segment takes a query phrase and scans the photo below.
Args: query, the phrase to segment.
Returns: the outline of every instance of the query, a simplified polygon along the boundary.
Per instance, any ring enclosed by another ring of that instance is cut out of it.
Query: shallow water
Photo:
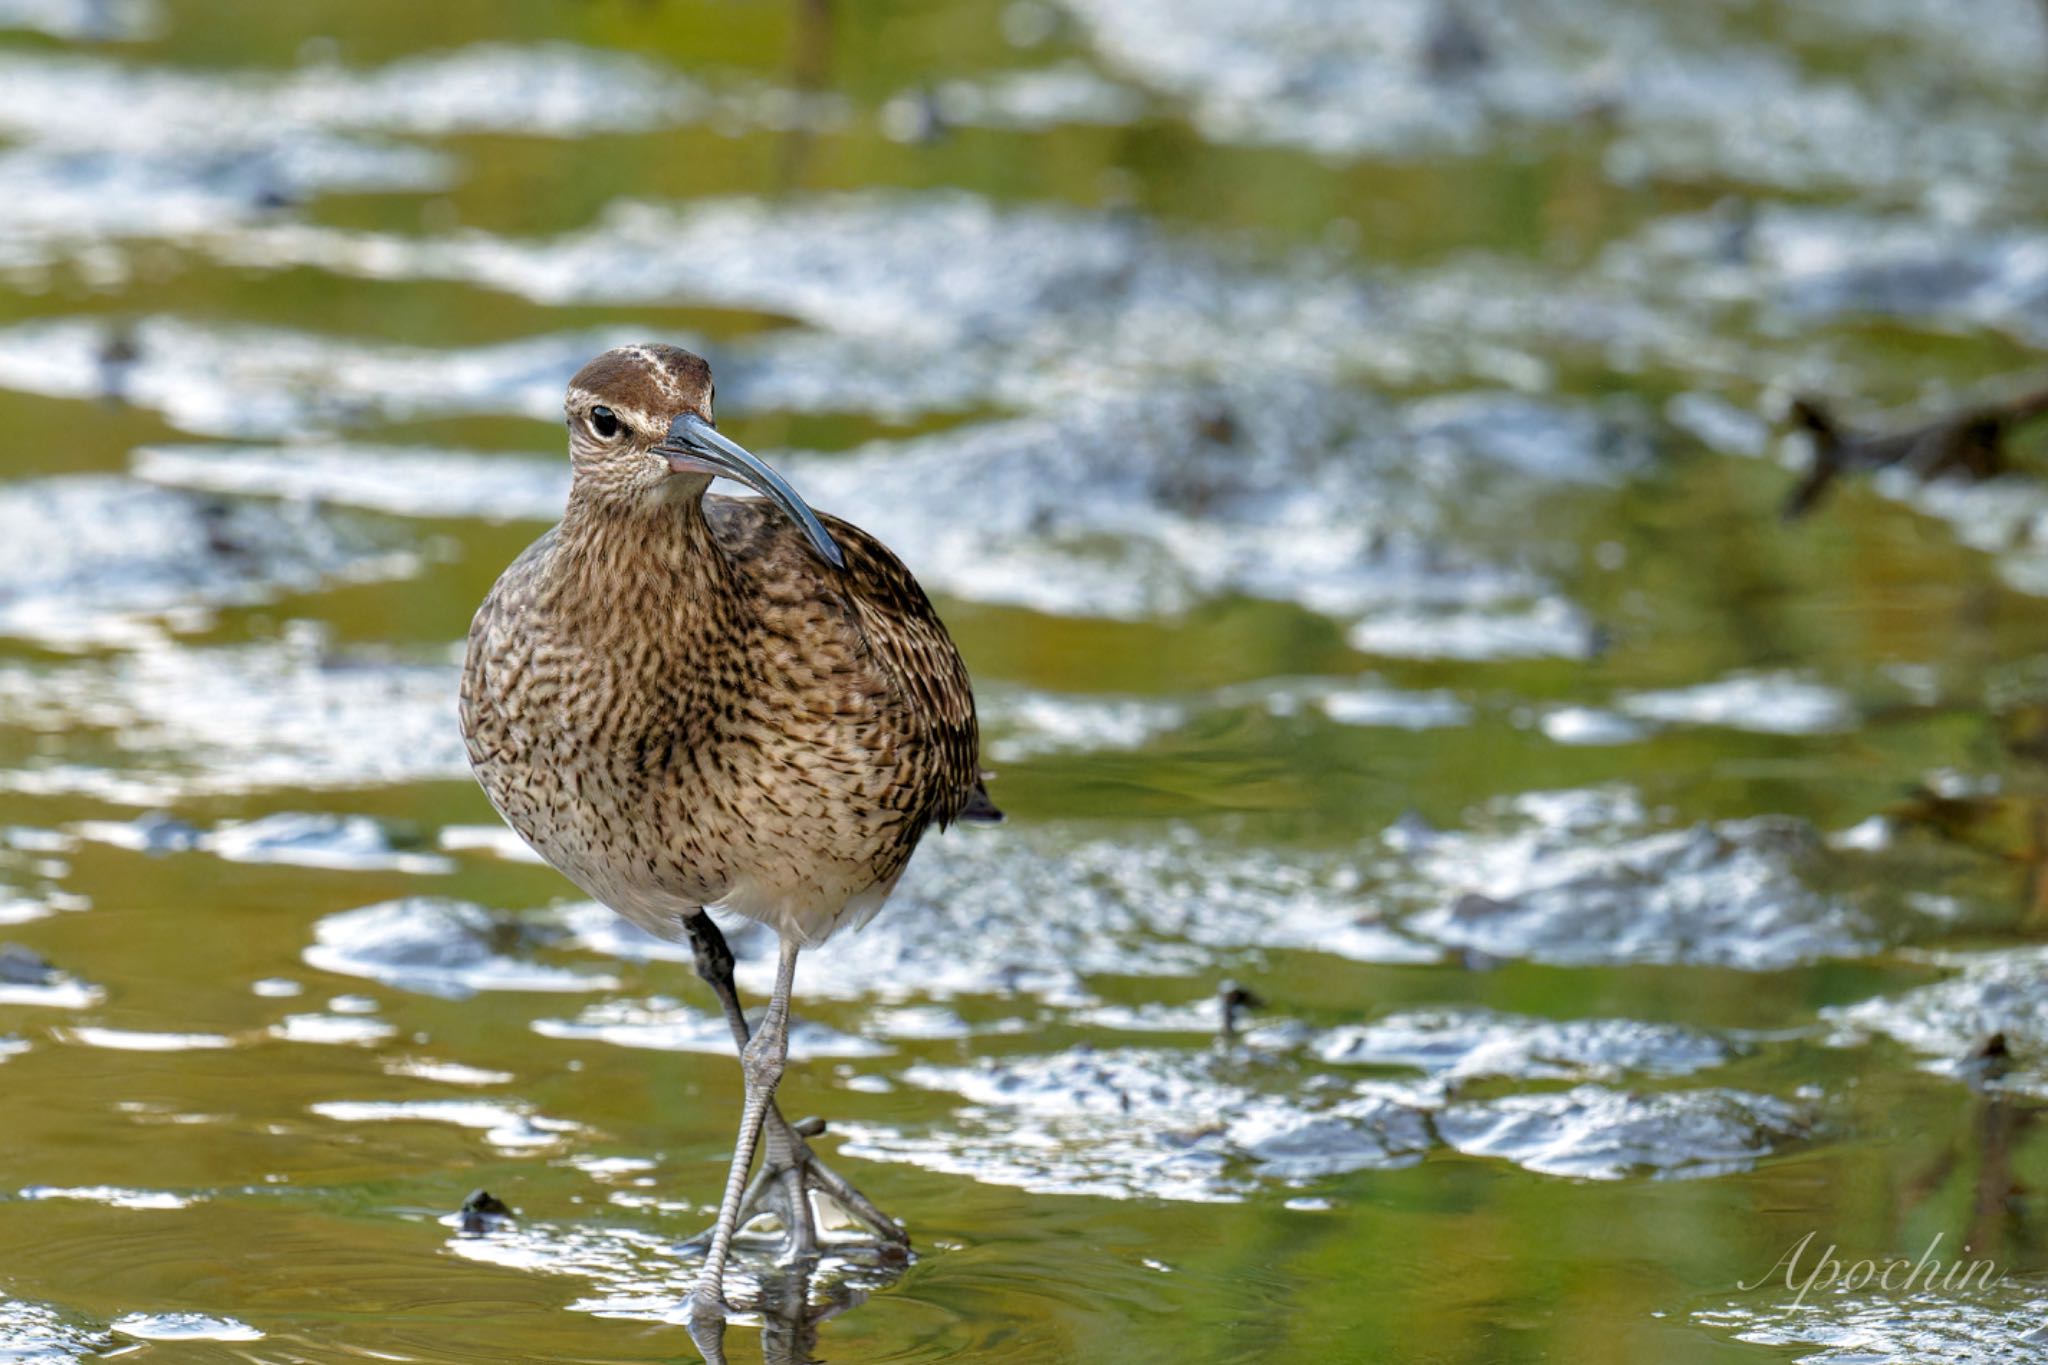
[[[1800,390],[1873,414],[2021,384],[2048,322],[2048,11],[2025,0],[1878,0],[1854,7],[1410,0],[930,0],[903,6],[456,3],[0,0],[0,945],[0,1248],[0,1362],[693,1359],[672,1316],[736,1120],[737,1068],[687,955],[580,901],[500,827],[467,775],[451,712],[457,643],[484,588],[561,505],[560,386],[598,348],[658,336],[712,358],[727,429],[900,551],[932,590],[973,667],[1006,826],[933,839],[881,919],[804,960],[788,1108],[831,1120],[820,1149],[912,1230],[919,1256],[902,1274],[842,1247],[806,1286],[744,1256],[735,1284],[786,1308],[734,1327],[735,1359],[900,1361],[2016,1361],[2048,1358],[2037,1102],[2048,1089],[2043,719],[2048,717],[2048,494],[2027,433],[2020,472],[1981,487],[1852,482],[1802,524],[1777,519],[1801,451],[1778,419]],[[1995,1282],[1798,1291],[1772,1269],[1808,1236],[1844,1261],[1979,1258]],[[743,990],[767,986],[769,944],[735,925]],[[515,1210],[466,1232],[457,1210],[481,1187]],[[1227,980],[1260,998],[1221,1037]]]

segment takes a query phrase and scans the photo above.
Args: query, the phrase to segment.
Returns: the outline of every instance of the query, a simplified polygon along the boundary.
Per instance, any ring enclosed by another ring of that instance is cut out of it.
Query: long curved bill
[[[817,554],[836,569],[846,568],[844,555],[820,519],[788,483],[759,458],[717,432],[709,423],[692,413],[675,418],[665,438],[653,447],[654,453],[664,456],[673,472],[703,472],[743,483],[777,506],[802,529]]]

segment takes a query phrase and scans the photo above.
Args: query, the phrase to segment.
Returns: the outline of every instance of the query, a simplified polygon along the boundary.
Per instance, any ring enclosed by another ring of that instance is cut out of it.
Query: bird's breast
[[[878,663],[845,591],[774,555],[737,556],[704,568],[701,556],[618,551],[609,540],[597,550],[561,548],[480,614],[465,672],[464,718],[477,775],[502,815],[549,861],[605,904],[652,928],[703,905],[722,905],[810,942],[879,905],[931,819],[935,751],[928,729]]]

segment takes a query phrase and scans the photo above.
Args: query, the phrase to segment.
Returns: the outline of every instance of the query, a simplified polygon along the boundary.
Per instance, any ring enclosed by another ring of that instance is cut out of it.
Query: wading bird
[[[1000,818],[981,785],[976,717],[968,676],[954,644],[913,576],[883,544],[849,523],[813,512],[778,474],[714,428],[712,374],[703,359],[673,346],[647,345],[608,350],[574,376],[565,399],[573,480],[564,518],[508,567],[474,617],[462,679],[460,717],[473,770],[496,810],[531,846],[591,896],[653,934],[692,941],[697,970],[718,997],[741,1051],[745,1100],[728,1181],[686,1316],[692,1327],[723,1320],[723,1274],[735,1232],[758,1211],[774,1211],[785,1226],[784,1260],[814,1252],[813,1194],[835,1201],[884,1243],[907,1245],[903,1230],[819,1161],[774,1104],[787,1053],[789,1002],[798,953],[878,911],[928,827]],[[706,909],[722,909],[767,924],[781,939],[772,1000],[752,1040],[733,985],[731,954]],[[751,486],[759,499],[709,495],[714,476]],[[765,1132],[763,1170],[750,1187],[746,1175]]]

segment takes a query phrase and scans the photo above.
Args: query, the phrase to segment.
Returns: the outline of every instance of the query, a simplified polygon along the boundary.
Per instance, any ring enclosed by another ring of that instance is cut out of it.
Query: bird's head
[[[835,567],[844,568],[843,554],[821,521],[790,485],[761,460],[716,431],[713,410],[715,386],[709,366],[701,357],[668,344],[616,347],[591,360],[570,382],[565,403],[574,478],[580,495],[608,505],[634,509],[679,499],[699,500],[713,477],[730,478],[755,490],[799,525],[819,556]]]

